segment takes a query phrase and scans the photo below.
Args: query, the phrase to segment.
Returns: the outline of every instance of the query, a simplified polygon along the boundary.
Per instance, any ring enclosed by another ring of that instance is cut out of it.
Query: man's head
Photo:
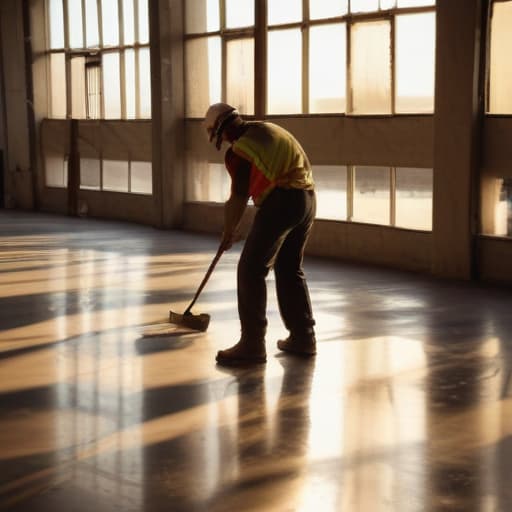
[[[218,151],[220,149],[226,128],[240,125],[244,123],[237,110],[233,107],[225,103],[215,103],[209,107],[205,115],[205,119],[204,123],[209,137],[210,142],[215,141],[215,145]]]

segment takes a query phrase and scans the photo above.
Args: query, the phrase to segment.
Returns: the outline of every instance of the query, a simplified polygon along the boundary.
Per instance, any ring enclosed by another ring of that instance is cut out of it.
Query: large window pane
[[[243,114],[254,114],[254,39],[240,39],[227,42],[227,82],[226,86],[227,102],[235,107]]]
[[[87,98],[87,117],[91,119],[97,119],[101,118],[101,64],[99,60],[94,60],[86,65]]]
[[[81,0],[67,0],[68,4],[68,15],[69,37],[69,42],[70,48],[84,48],[83,36],[82,13],[82,9]]]
[[[203,117],[209,105],[221,101],[221,46],[219,37],[210,37],[191,40],[186,42],[185,51],[185,99],[186,115],[190,117]]]
[[[350,5],[351,12],[371,12],[378,11],[379,7],[379,0],[351,0]]]
[[[435,5],[435,0],[397,0],[397,7],[416,7],[427,6],[431,6]]]
[[[86,117],[86,93],[85,70],[85,57],[73,57],[71,60],[71,83],[72,117],[76,119],[82,119]]]
[[[489,109],[489,113],[512,114],[512,62],[510,56],[512,45],[512,2],[498,2],[493,4],[493,12],[491,28],[490,57],[490,86]]]
[[[268,0],[268,24],[272,25],[302,21],[302,0]]]
[[[50,109],[52,118],[66,118],[67,112],[66,72],[65,59],[65,53],[55,53],[50,55],[51,94],[50,98],[51,100]]]
[[[322,165],[320,166],[314,166],[313,171],[317,196],[317,210],[316,217],[324,219],[343,220],[347,219],[347,166],[328,166]]]
[[[59,49],[64,48],[64,23],[63,0],[49,0],[49,14],[50,36],[50,49]]]
[[[135,29],[134,6],[134,0],[123,0],[123,36],[125,45],[129,45],[134,44],[135,40]]]
[[[433,174],[432,169],[404,168],[396,168],[395,225],[398,227],[423,230],[432,230],[432,209],[433,187]]]
[[[100,188],[100,162],[99,158],[80,158],[80,188],[84,189],[99,190]]]
[[[379,167],[359,166],[355,168],[354,177],[355,181],[354,186],[353,221],[377,224],[389,225],[390,221],[390,169],[387,167]]]
[[[390,51],[390,23],[386,21],[355,23],[351,31],[352,90],[353,114],[391,114],[391,74]]]
[[[97,0],[85,0],[86,26],[86,43],[87,47],[95,47],[99,46],[99,28],[98,19],[97,4]]]
[[[103,46],[119,46],[119,30],[118,7],[118,2],[111,0],[101,0],[102,12],[102,19],[103,41]]]
[[[136,117],[136,90],[135,86],[136,82],[135,67],[135,51],[132,49],[128,49],[124,51],[125,67],[125,78],[124,82],[125,90],[126,112],[126,118],[133,119]]]
[[[45,154],[45,183],[47,187],[56,187],[65,188],[67,187],[68,173],[68,161],[66,156],[53,153]]]
[[[346,27],[344,23],[334,25],[314,26],[310,28],[309,81],[309,109],[311,113],[345,112],[346,102]]]
[[[149,25],[148,0],[137,0],[138,4],[138,19],[139,23],[138,30],[138,39],[141,44],[149,43]]]
[[[302,46],[300,29],[269,31],[268,38],[268,113],[273,114],[302,113]]]
[[[254,0],[226,0],[226,24],[227,28],[232,28],[252,26],[254,25]]]
[[[424,112],[429,113],[433,112],[434,104],[435,49],[435,13],[421,13],[423,14],[401,15],[396,17],[396,94],[395,107],[397,112]]]
[[[191,161],[189,164],[187,174],[187,181],[186,196],[188,201],[199,201],[224,202],[229,197],[230,185],[231,181],[227,172],[223,164]]]
[[[310,0],[309,8],[310,12],[310,19],[322,19],[331,17],[340,16],[346,14],[348,10],[348,0]]]
[[[103,54],[102,68],[103,74],[104,113],[104,117],[107,119],[121,119],[120,77],[119,53],[117,52]]]
[[[152,162],[135,161],[130,162],[130,192],[135,193],[148,194],[152,194]]]
[[[151,81],[150,58],[149,48],[143,48],[139,50],[139,81],[140,103],[140,118],[151,118]]]
[[[380,9],[383,10],[394,8],[396,5],[396,0],[380,0]]]
[[[219,30],[220,26],[219,15],[219,0],[187,0],[185,3],[185,27],[186,33],[201,33]]]
[[[128,161],[110,160],[103,160],[103,190],[106,190],[122,192],[128,192]]]

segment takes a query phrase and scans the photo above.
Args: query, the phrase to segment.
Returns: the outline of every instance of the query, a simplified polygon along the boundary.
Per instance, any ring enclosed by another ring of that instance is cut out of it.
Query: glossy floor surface
[[[269,361],[264,367],[227,370],[214,365],[215,352],[238,340],[235,272],[239,246],[225,254],[193,311],[212,315],[207,333],[192,333],[178,329],[163,337],[143,337],[149,324],[165,322],[169,309],[184,311],[214,254],[217,239],[118,223],[0,211],[0,509],[20,511],[128,512],[133,511],[310,511],[321,512],[512,511],[512,290],[440,281],[416,275],[307,258],[306,266],[317,323],[318,355],[314,361],[279,355],[274,341],[285,334],[278,315],[272,279],[269,275]]]

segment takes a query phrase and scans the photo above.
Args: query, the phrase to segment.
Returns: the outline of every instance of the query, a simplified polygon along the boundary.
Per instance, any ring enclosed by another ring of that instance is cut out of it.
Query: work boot
[[[306,357],[314,356],[316,353],[316,340],[314,332],[311,328],[304,333],[292,333],[285,340],[278,340],[277,345],[280,350],[294,354]]]
[[[237,366],[257,364],[261,364],[266,362],[266,351],[264,339],[252,340],[247,340],[242,337],[240,341],[233,346],[227,349],[218,351],[216,358],[217,364],[228,366]]]

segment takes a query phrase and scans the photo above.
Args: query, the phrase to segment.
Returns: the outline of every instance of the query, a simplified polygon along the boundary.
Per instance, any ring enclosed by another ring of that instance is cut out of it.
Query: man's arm
[[[225,157],[225,165],[232,179],[231,193],[229,199],[225,202],[224,209],[224,228],[221,243],[225,251],[233,245],[233,238],[246,208],[249,197],[249,184],[251,163],[237,155],[230,149],[227,150]]]

